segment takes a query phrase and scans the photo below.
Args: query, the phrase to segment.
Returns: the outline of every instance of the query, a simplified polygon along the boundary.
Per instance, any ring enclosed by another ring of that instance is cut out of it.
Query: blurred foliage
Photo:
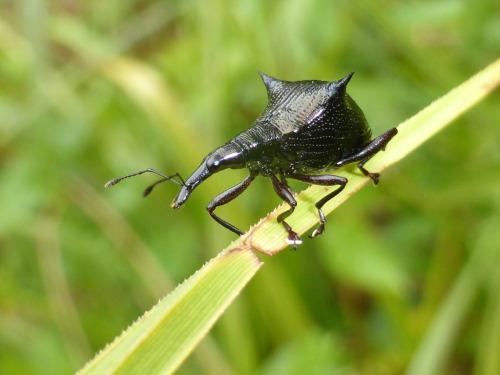
[[[267,98],[256,69],[286,80],[315,79],[334,80],[356,70],[349,91],[366,113],[376,135],[393,127],[497,58],[500,44],[500,7],[497,1],[444,0],[402,1],[387,0],[233,1],[147,1],[3,0],[0,5],[0,374],[72,373],[142,313],[235,237],[210,219],[203,206],[219,192],[245,178],[245,171],[228,171],[215,176],[199,187],[183,210],[176,213],[168,208],[178,186],[164,184],[146,200],[139,199],[141,190],[154,180],[151,176],[130,180],[109,191],[101,187],[110,178],[150,167],[187,177],[208,152],[251,124],[263,108]],[[184,374],[346,374],[375,374],[424,373],[488,375],[499,370],[500,315],[498,265],[500,210],[499,94],[495,94],[384,175],[378,188],[367,187],[330,216],[326,234],[314,240],[307,239],[296,253],[284,252],[273,258],[262,257],[266,264],[179,373]],[[267,180],[260,179],[245,194],[217,212],[243,229],[280,203]],[[437,363],[434,369],[423,368],[421,363]]]

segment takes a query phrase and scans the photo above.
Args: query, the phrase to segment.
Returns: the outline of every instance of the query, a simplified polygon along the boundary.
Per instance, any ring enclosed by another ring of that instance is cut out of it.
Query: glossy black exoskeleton
[[[278,216],[277,220],[283,225],[288,234],[287,242],[295,246],[301,243],[300,236],[284,221],[294,210],[297,203],[292,192],[287,183],[287,178],[294,179],[317,185],[339,185],[336,189],[316,203],[319,217],[319,227],[312,233],[311,238],[323,233],[325,226],[325,217],[321,209],[324,204],[342,191],[348,181],[345,177],[320,173],[355,162],[363,174],[370,177],[376,185],[379,178],[379,173],[370,173],[364,167],[365,163],[385,146],[397,133],[396,127],[372,140],[372,133],[363,113],[354,101],[345,91],[353,73],[337,81],[329,82],[316,80],[291,82],[276,79],[260,72],[268,93],[269,102],[263,113],[253,125],[207,155],[191,176],[185,182],[178,174],[166,176],[154,170],[150,169],[115,179],[107,183],[106,187],[111,186],[126,178],[150,172],[164,177],[143,192],[146,197],[158,183],[168,180],[176,183],[182,187],[171,206],[175,209],[179,209],[198,185],[213,174],[228,168],[236,169],[247,168],[250,174],[245,180],[215,197],[206,207],[210,215],[221,225],[239,235],[244,232],[214,214],[214,209],[231,201],[242,193],[258,175],[269,177],[278,196],[290,205],[290,209]],[[177,176],[182,182],[174,180]]]

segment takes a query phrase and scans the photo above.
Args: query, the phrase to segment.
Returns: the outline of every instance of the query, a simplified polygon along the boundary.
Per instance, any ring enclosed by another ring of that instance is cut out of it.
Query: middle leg
[[[345,177],[338,176],[334,175],[307,175],[289,174],[286,176],[294,179],[312,184],[326,186],[339,185],[339,187],[318,201],[315,205],[318,211],[319,219],[320,224],[318,228],[314,230],[310,237],[313,238],[323,233],[325,226],[326,218],[321,208],[330,200],[340,193],[345,187],[348,181]]]
[[[273,184],[273,188],[280,198],[290,205],[290,209],[284,212],[278,216],[277,221],[283,225],[288,234],[287,242],[293,246],[293,250],[296,250],[296,246],[302,243],[300,237],[290,226],[285,220],[288,216],[292,214],[297,204],[295,199],[291,190],[286,183],[286,179],[282,178],[285,182],[279,180],[274,174],[270,174],[270,177]]]

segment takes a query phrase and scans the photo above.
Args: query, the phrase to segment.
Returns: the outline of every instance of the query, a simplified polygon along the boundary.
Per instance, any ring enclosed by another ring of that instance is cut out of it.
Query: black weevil
[[[379,178],[379,173],[371,173],[363,167],[368,160],[385,147],[390,140],[397,134],[397,129],[393,128],[372,140],[371,130],[362,111],[354,101],[346,92],[347,85],[354,72],[339,80],[331,82],[315,80],[295,82],[280,80],[259,72],[267,89],[269,102],[263,113],[253,125],[207,155],[191,176],[185,181],[177,174],[168,177],[152,169],[145,170],[109,181],[105,187],[114,185],[123,179],[149,172],[157,174],[164,177],[150,186],[144,191],[144,196],[148,195],[157,184],[168,180],[180,185],[181,189],[172,204],[173,209],[179,209],[186,201],[197,186],[213,174],[228,168],[236,169],[247,168],[250,174],[245,180],[216,196],[206,207],[212,218],[226,228],[239,235],[244,234],[241,230],[215,215],[214,211],[217,207],[228,203],[245,191],[257,175],[269,177],[278,196],[290,205],[290,209],[279,215],[276,221],[281,222],[288,234],[287,242],[295,246],[301,243],[301,239],[285,220],[294,210],[297,203],[292,192],[287,183],[287,177],[313,184],[330,186],[338,185],[337,189],[328,194],[315,204],[319,217],[319,226],[310,237],[315,237],[324,231],[326,219],[321,209],[323,205],[343,190],[348,181],[345,177],[319,173],[355,162],[363,174],[370,177],[376,185]],[[174,179],[176,176],[181,182]]]

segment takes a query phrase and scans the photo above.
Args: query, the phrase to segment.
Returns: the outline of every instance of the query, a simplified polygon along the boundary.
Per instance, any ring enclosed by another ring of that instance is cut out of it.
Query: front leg
[[[284,212],[278,216],[277,221],[283,225],[288,234],[287,242],[293,246],[293,250],[296,250],[296,246],[302,243],[302,241],[299,236],[290,226],[284,219],[291,215],[295,208],[297,204],[292,192],[288,186],[288,185],[278,180],[274,174],[270,174],[270,177],[273,184],[273,188],[280,198],[290,205],[290,209]]]
[[[330,200],[341,192],[345,187],[348,181],[346,178],[340,176],[332,175],[306,175],[288,174],[287,177],[288,177],[311,184],[327,186],[338,185],[340,186],[337,189],[327,195],[315,204],[318,211],[320,226],[316,229],[315,229],[310,237],[313,238],[323,233],[325,227],[326,219],[324,214],[321,208]]]
[[[379,136],[370,142],[366,147],[356,154],[345,159],[339,161],[334,165],[337,167],[343,166],[357,161],[359,162],[357,166],[365,176],[369,176],[375,184],[378,184],[380,175],[379,173],[372,173],[368,171],[364,168],[364,164],[369,160],[377,153],[385,148],[388,143],[398,132],[396,128],[393,128]]]
[[[243,235],[243,232],[231,224],[230,224],[213,213],[216,207],[223,205],[231,201],[244,192],[255,178],[253,175],[249,175],[246,179],[237,185],[232,187],[216,196],[212,201],[210,201],[206,208],[208,212],[212,218],[224,227],[239,235]]]

